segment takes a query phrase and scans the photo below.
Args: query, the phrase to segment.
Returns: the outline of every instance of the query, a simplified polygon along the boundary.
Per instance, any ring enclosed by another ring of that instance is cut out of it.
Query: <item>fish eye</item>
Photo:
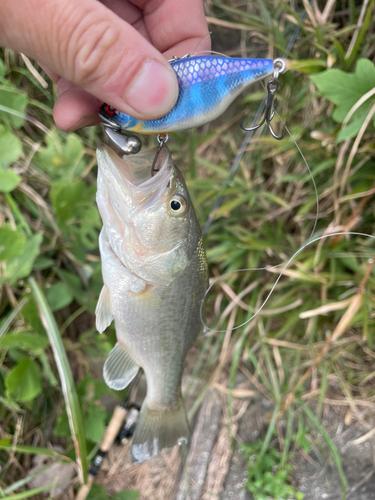
[[[116,113],[116,109],[113,107],[107,104],[105,107],[105,112],[110,116],[114,116]]]
[[[170,203],[170,207],[172,211],[175,215],[179,215],[185,212],[186,208],[186,200],[181,196],[176,195],[171,199]]]

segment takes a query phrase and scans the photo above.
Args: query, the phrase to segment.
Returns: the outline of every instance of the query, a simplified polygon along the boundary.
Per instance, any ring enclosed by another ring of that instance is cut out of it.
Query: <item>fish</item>
[[[274,61],[267,59],[253,59],[212,56],[204,56],[184,57],[171,62],[171,65],[177,76],[179,91],[177,101],[172,110],[159,119],[149,120],[139,120],[120,111],[105,103],[101,106],[99,114],[104,123],[117,130],[124,130],[146,134],[161,134],[198,127],[210,122],[222,114],[241,92],[255,82],[271,75],[274,69]]]
[[[103,223],[99,239],[104,284],[96,308],[96,328],[101,334],[114,319],[117,341],[104,364],[103,377],[110,389],[121,390],[128,386],[142,367],[147,381],[147,394],[140,412],[140,418],[132,440],[131,455],[133,462],[142,462],[153,457],[163,449],[188,442],[190,432],[181,390],[181,382],[186,355],[203,328],[201,317],[201,304],[208,286],[208,271],[201,230],[183,176],[173,162],[168,147],[164,144],[159,150],[154,166],[155,150],[142,152],[134,156],[121,158],[108,146],[102,145],[97,148],[98,171],[97,203]]]

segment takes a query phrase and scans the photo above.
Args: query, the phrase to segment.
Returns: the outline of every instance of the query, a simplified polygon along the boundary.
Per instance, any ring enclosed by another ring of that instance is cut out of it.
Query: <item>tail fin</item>
[[[179,444],[188,443],[190,432],[185,409],[181,396],[176,405],[170,409],[162,410],[155,410],[148,407],[146,399],[141,410],[139,423],[138,423],[132,440],[131,455],[133,462],[142,462],[150,459],[157,454],[164,448],[169,448]]]

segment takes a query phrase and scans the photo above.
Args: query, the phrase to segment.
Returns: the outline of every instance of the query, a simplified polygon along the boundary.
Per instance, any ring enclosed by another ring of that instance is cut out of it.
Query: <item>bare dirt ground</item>
[[[112,494],[123,489],[139,489],[141,500],[212,500],[217,499],[252,500],[252,496],[244,487],[247,474],[247,467],[238,448],[240,443],[253,441],[262,436],[272,413],[273,403],[257,393],[252,397],[235,399],[233,417],[229,420],[227,410],[227,396],[220,385],[218,390],[212,387],[206,394],[195,420],[192,440],[185,467],[181,451],[178,447],[165,451],[150,461],[139,465],[130,464],[129,444],[113,447],[103,465],[97,479]],[[346,500],[375,500],[375,455],[374,426],[365,422],[352,422],[348,425],[344,424],[348,406],[328,405],[324,407],[322,423],[339,451],[348,486]],[[342,496],[341,480],[323,438],[319,438],[309,455],[296,454],[295,458],[293,481],[297,488],[305,494],[305,500],[340,500]],[[239,384],[239,389],[244,388],[244,384]]]

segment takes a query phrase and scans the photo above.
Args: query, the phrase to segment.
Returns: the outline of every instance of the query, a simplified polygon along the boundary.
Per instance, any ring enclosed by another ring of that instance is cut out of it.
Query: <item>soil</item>
[[[251,442],[263,436],[273,410],[273,403],[259,394],[234,399],[232,417],[228,418],[226,385],[216,385],[220,389],[211,388],[207,393],[196,416],[190,449],[186,461],[186,468],[180,448],[165,450],[158,456],[146,463],[135,465],[130,462],[129,442],[124,446],[113,446],[96,480],[105,486],[110,494],[125,489],[135,489],[140,491],[140,500],[212,500],[216,499],[253,500],[251,494],[245,489],[247,466],[239,449],[239,443]],[[375,500],[375,429],[375,422],[368,423],[368,418],[351,422],[346,426],[348,407],[343,403],[324,406],[322,424],[337,447],[348,484],[345,500]],[[293,482],[297,490],[305,493],[305,500],[339,500],[343,498],[340,476],[323,438],[319,436],[309,455],[298,453],[295,457]],[[245,388],[240,382],[238,388]]]

